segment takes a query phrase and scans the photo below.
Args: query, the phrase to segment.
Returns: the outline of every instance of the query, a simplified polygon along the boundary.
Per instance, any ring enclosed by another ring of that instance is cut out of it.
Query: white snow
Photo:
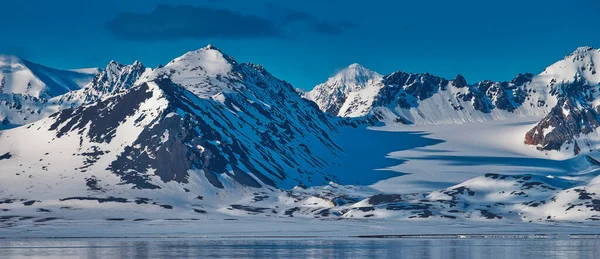
[[[235,71],[238,64],[232,59],[224,54],[219,50],[210,45],[201,49],[189,52],[173,60],[162,68],[157,69],[147,76],[145,81],[149,81],[157,78],[168,77],[175,83],[184,87],[196,95],[201,98],[209,98],[218,94],[231,92],[244,86],[240,81],[239,74]]]
[[[547,134],[551,132],[555,129],[555,127],[550,125],[551,126],[547,126],[549,127],[543,129],[543,135],[545,138]]]
[[[161,137],[161,144],[164,143],[169,140],[169,131],[167,128],[163,133],[163,135]]]
[[[316,86],[312,91],[305,93],[305,98],[314,101],[323,110],[327,110],[334,109],[339,110],[336,115],[347,117],[357,117],[366,115],[370,109],[376,96],[383,85],[380,82],[383,76],[360,65],[355,63],[337,73],[336,75],[330,78],[324,83]]]

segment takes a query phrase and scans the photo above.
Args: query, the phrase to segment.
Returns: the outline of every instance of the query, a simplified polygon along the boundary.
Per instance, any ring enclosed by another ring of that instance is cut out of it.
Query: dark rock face
[[[522,105],[528,94],[523,90],[522,86],[531,81],[531,77],[525,77],[520,74],[510,82],[495,82],[487,80],[480,82],[476,85],[470,87],[467,95],[461,96],[464,101],[471,101],[475,109],[485,113],[489,113],[495,108],[512,112],[517,108]]]
[[[428,74],[414,74],[402,72],[396,72],[384,77],[385,88],[381,89],[374,103],[374,106],[385,106],[394,104],[401,108],[406,109],[418,107],[420,102],[427,99],[444,90],[450,85],[459,89],[468,88],[467,93],[457,93],[455,97],[458,101],[471,103],[475,109],[484,113],[489,113],[494,109],[505,110],[511,112],[523,104],[528,95],[524,87],[528,83],[532,80],[533,74],[520,74],[510,82],[495,82],[487,80],[479,82],[473,85],[468,85],[465,78],[459,74],[455,79],[451,81]],[[465,108],[453,103],[453,107],[457,112]]]
[[[374,103],[374,106],[384,106],[395,102],[399,107],[409,109],[409,108],[418,106],[418,102],[426,99],[432,96],[447,85],[448,81],[445,79],[428,74],[416,74],[401,72],[395,72],[383,78],[386,87],[381,90]]]
[[[142,85],[123,95],[119,95],[109,99],[99,102],[92,106],[87,106],[80,108],[70,108],[62,111],[51,116],[51,118],[55,118],[55,122],[50,126],[50,130],[56,130],[58,139],[68,132],[82,130],[89,124],[88,136],[91,141],[101,143],[110,143],[115,133],[117,127],[129,116],[133,115],[139,107],[139,105],[147,99],[152,96],[147,85]]]
[[[0,160],[9,159],[13,156],[11,154],[7,152],[8,153],[6,153],[2,155],[0,155]]]
[[[418,102],[426,99],[430,97],[448,84],[448,80],[428,74],[414,74],[402,72],[396,72],[387,76],[383,79],[386,87],[381,90],[374,104],[376,106],[382,106],[394,102],[402,108],[409,109],[409,108],[418,106]]]
[[[530,73],[526,73],[524,74],[519,73],[514,79],[509,82],[514,85],[519,86],[523,85],[529,82],[533,79],[534,75]]]
[[[379,205],[385,203],[397,202],[404,201],[401,195],[395,194],[380,194],[372,196],[368,199],[368,203],[374,205]]]
[[[239,140],[236,123],[222,106],[195,97],[167,80],[157,82],[171,104],[162,114],[155,125],[144,130],[136,142],[125,150],[111,166],[111,170],[122,177],[125,182],[135,184],[135,188],[160,188],[150,183],[146,173],[151,167],[163,182],[175,181],[182,183],[187,182],[188,170],[196,169],[204,171],[204,175],[210,184],[217,188],[225,188],[220,179],[223,175],[227,175],[242,185],[257,188],[263,186],[256,179],[266,185],[275,186],[277,181],[285,179],[284,165],[280,165],[269,158],[274,156],[273,151],[282,157],[286,166],[296,167],[302,164],[285,146],[292,142],[301,131],[287,120],[276,121],[284,115],[274,113],[237,96],[229,96],[224,104],[228,107],[247,107],[251,114],[265,116],[267,120],[256,118],[256,121],[265,122],[266,131],[258,134],[260,143],[244,142]],[[317,136],[321,138],[323,143],[333,144],[325,132],[321,131]],[[308,161],[317,165],[326,163],[311,157]],[[183,111],[186,116],[182,117],[177,111]],[[312,121],[312,118],[306,117],[302,119]],[[250,154],[252,149],[259,154]],[[311,150],[306,148],[307,156]]]
[[[459,88],[463,88],[468,86],[467,83],[466,79],[461,75],[460,74],[456,76],[456,77],[452,82],[455,87]]]
[[[573,153],[578,154],[583,147],[576,143],[574,139],[590,133],[600,126],[598,111],[592,108],[583,100],[572,97],[563,97],[545,118],[544,118],[532,129],[525,135],[525,144],[534,145],[540,150],[560,150],[564,144],[573,144]]]

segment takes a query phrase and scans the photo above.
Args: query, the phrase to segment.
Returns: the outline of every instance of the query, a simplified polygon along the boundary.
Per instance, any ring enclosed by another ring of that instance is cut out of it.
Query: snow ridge
[[[0,55],[0,120],[1,122],[0,129],[5,129],[21,125],[35,121],[48,115],[45,109],[49,100],[74,90],[78,90],[90,81],[94,75],[92,70],[83,71],[71,71],[59,70],[43,66],[23,59],[15,56],[5,55]]]

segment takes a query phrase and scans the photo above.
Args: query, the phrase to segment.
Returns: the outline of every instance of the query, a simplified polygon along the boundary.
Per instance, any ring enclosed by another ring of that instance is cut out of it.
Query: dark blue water
[[[0,240],[0,258],[7,258],[461,258],[600,258],[600,240],[596,239],[567,240],[547,239],[436,239],[315,239],[308,238],[296,239],[251,239],[246,239],[57,239],[27,240]]]

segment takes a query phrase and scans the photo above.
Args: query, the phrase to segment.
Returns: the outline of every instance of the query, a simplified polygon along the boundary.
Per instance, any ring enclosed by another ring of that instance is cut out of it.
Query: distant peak
[[[357,68],[366,69],[365,67],[358,63],[355,63],[351,64],[347,67],[350,68]]]
[[[144,67],[144,64],[141,62],[137,60],[135,60],[132,65],[132,66],[137,68],[138,67]]]
[[[357,63],[355,63],[350,65],[346,68],[341,70],[327,81],[326,85],[333,86],[341,87],[343,92],[348,90],[353,91],[364,88],[371,83],[377,81],[381,80],[383,76],[374,71],[368,69]]]
[[[580,47],[579,47],[573,52],[569,55],[566,57],[581,57],[586,56],[594,52],[600,51],[600,50],[597,50],[592,47],[588,46],[582,46]]]
[[[26,60],[19,57],[19,56],[8,54],[0,54],[0,62],[5,63],[21,63]]]
[[[582,47],[578,47],[574,52],[575,53],[588,52],[594,50],[594,48],[589,46],[580,46]]]
[[[520,73],[514,78],[509,82],[515,85],[522,85],[526,83],[531,81],[533,79],[534,75],[530,73],[524,73],[526,74]]]
[[[354,63],[338,72],[334,78],[347,77],[364,76],[375,77],[380,76],[379,74],[357,63]]]
[[[213,45],[211,44],[209,44],[205,47],[201,49],[208,50],[215,50],[221,52],[221,50]]]
[[[109,63],[109,65],[122,65],[120,63],[114,60],[111,60]]]
[[[458,88],[466,87],[467,85],[466,79],[460,74],[459,73],[453,81],[454,86]]]
[[[114,60],[111,60],[107,65],[105,70],[112,70],[114,68],[120,68],[124,66],[120,63]]]

